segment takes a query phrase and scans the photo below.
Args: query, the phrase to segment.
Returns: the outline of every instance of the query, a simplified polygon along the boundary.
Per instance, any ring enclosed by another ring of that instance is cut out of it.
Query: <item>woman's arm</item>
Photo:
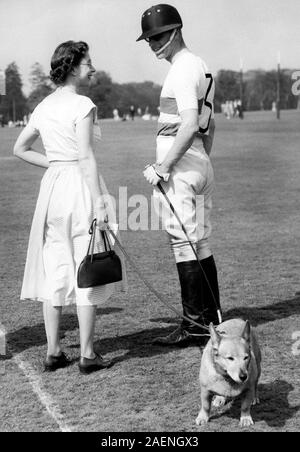
[[[19,136],[14,146],[13,152],[15,156],[33,165],[45,168],[49,168],[49,163],[47,157],[43,154],[42,154],[30,148],[35,141],[38,137],[38,135],[30,126],[26,126]]]
[[[76,133],[79,155],[79,164],[84,177],[89,188],[96,211],[97,221],[97,226],[101,229],[105,228],[105,220],[107,216],[105,210],[105,206],[102,195],[100,185],[96,159],[94,154],[93,145],[93,110],[86,117],[77,123],[76,128]]]

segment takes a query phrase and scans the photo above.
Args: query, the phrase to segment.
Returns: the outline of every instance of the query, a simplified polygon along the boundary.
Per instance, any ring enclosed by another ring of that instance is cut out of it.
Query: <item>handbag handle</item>
[[[105,230],[101,231],[101,232],[104,244],[105,250],[106,251],[111,251],[111,246],[108,235],[107,234]]]
[[[87,257],[90,253],[91,257],[91,262],[93,261],[94,249],[95,241],[96,221],[97,223],[96,217],[92,222],[90,227],[89,229],[89,233],[91,236],[88,247],[87,252]],[[105,251],[111,251],[111,247],[109,239],[107,234],[105,230],[101,232],[104,244]]]

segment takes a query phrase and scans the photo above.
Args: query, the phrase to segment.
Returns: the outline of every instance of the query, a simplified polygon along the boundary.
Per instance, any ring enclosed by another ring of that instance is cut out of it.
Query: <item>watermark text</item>
[[[294,96],[296,96],[300,95],[300,71],[295,71],[292,75],[292,80],[296,80],[295,81],[292,85],[292,92]]]
[[[292,346],[292,354],[295,356],[299,356],[300,354],[300,331],[294,331],[292,335],[292,339],[294,342]]]

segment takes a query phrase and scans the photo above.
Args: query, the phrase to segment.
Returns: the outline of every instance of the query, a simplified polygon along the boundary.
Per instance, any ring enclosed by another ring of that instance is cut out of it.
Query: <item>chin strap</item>
[[[177,32],[177,29],[174,29],[169,39],[161,48],[156,51],[155,52],[156,55],[160,55],[172,42],[174,39]]]

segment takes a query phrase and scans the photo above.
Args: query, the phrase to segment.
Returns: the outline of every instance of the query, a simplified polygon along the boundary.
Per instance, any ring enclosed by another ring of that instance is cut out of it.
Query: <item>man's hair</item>
[[[72,70],[79,65],[81,61],[85,56],[89,49],[88,44],[82,41],[76,42],[70,40],[59,45],[55,50],[53,55],[51,59],[51,64],[50,79],[57,85],[62,85],[66,80],[69,74],[71,74]]]

